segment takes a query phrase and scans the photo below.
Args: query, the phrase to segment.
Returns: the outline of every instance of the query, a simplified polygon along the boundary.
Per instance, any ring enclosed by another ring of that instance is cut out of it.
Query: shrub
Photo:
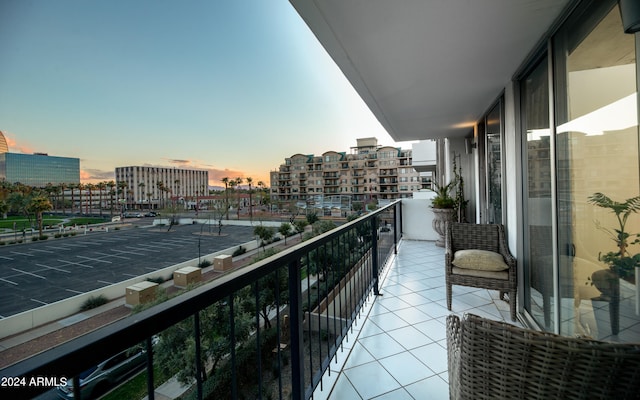
[[[34,237],[31,238],[31,241],[38,241],[39,238],[34,236]]]
[[[87,299],[81,306],[80,310],[83,311],[87,311],[95,308],[107,303],[108,299],[103,295],[98,295],[100,296],[92,296]]]
[[[0,246],[3,245],[5,245],[7,243],[3,241],[0,241]]]
[[[55,233],[54,236],[54,238],[59,238],[63,236],[63,234],[59,233]]]
[[[47,235],[42,235],[38,237],[40,238],[38,239],[43,240],[47,240],[49,236]]]
[[[76,236],[77,234],[77,232],[75,231],[71,231],[70,234],[72,236]]]
[[[198,265],[199,268],[204,268],[210,266],[212,264],[209,260],[203,259]]]
[[[159,284],[161,284],[165,282],[165,280],[163,277],[159,276],[155,277],[149,277],[146,279],[147,281]]]
[[[246,253],[246,249],[241,246],[239,246],[232,254],[233,257],[238,256],[242,254]]]

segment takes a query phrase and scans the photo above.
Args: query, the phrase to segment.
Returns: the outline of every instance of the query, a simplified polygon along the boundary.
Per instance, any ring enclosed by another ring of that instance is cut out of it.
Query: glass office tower
[[[77,158],[50,156],[41,154],[0,153],[0,179],[12,183],[21,183],[29,186],[40,187],[44,187],[49,183],[53,184],[68,183],[80,183],[80,174],[79,159]]]

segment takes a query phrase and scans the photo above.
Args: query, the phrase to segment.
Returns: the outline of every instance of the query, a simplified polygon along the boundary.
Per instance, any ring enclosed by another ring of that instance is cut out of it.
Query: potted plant
[[[456,185],[456,181],[455,179],[445,185],[439,185],[434,182],[432,190],[437,194],[432,200],[432,206],[434,217],[432,224],[433,229],[438,233],[439,237],[435,244],[440,247],[444,247],[445,243],[446,226],[448,222],[456,220],[456,200],[451,195],[451,191]]]
[[[630,233],[625,230],[628,219],[631,213],[637,213],[640,209],[640,196],[633,197],[622,203],[613,200],[601,193],[595,193],[588,198],[589,203],[602,208],[608,208],[615,214],[618,224],[616,228],[610,229],[603,227],[598,220],[595,222],[598,229],[606,233],[616,245],[617,250],[599,254],[599,261],[603,262],[609,266],[610,271],[620,278],[629,280],[635,277],[635,268],[640,266],[640,253],[631,256],[629,249],[630,246],[640,243],[640,234],[636,233]]]
[[[598,300],[609,301],[609,306],[612,334],[617,335],[619,327],[620,279],[624,279],[637,284],[637,277],[640,266],[640,253],[632,255],[629,251],[630,246],[640,243],[640,234],[626,232],[626,225],[631,214],[640,211],[640,195],[626,200],[622,204],[601,193],[595,193],[588,197],[588,203],[611,210],[616,216],[618,226],[612,229],[603,227],[599,221],[595,221],[596,228],[606,233],[616,245],[617,250],[608,252],[604,254],[599,253],[598,259],[609,267],[595,272],[591,276],[591,282],[602,294]]]

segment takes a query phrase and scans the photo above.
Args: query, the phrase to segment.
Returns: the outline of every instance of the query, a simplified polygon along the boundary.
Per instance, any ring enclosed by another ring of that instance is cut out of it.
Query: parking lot
[[[245,243],[254,238],[252,227],[224,226],[221,237],[217,235],[217,226],[199,225],[173,226],[168,232],[167,227],[142,227],[104,232],[91,232],[86,235],[0,247],[0,318],[5,318],[12,315],[119,282],[208,254]]]

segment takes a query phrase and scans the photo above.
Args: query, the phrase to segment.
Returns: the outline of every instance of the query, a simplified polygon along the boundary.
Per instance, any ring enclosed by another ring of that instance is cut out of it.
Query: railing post
[[[148,400],[154,400],[155,398],[154,378],[153,369],[153,342],[152,337],[147,337],[146,341],[147,357],[147,390],[148,394],[147,396]]]
[[[371,219],[371,226],[372,248],[372,258],[374,285],[374,295],[378,296],[380,295],[379,288],[379,261],[378,250],[378,232],[377,223],[378,217],[374,215]]]
[[[289,263],[288,267],[289,271],[288,284],[290,300],[290,323],[289,328],[290,332],[291,360],[292,398],[295,400],[302,399],[305,393],[304,386],[304,359],[302,355],[303,340],[302,323],[303,325],[302,304],[301,277],[300,264],[297,260]]]
[[[195,359],[196,375],[197,399],[201,400],[203,397],[202,376],[201,353],[200,323],[198,310],[194,315],[194,332],[196,360]]]
[[[398,208],[400,207],[401,203],[397,203],[393,208],[393,240],[394,254],[397,255],[397,245],[398,239],[397,240],[398,219]]]

